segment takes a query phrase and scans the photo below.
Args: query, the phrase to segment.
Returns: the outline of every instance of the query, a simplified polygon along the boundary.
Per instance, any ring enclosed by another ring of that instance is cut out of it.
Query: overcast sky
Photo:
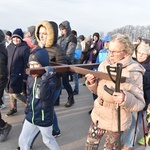
[[[44,20],[55,21],[59,25],[62,21],[67,20],[70,22],[72,28],[78,32],[78,36],[82,34],[86,36],[92,35],[94,32],[98,32],[103,31],[105,34],[110,31],[114,29],[122,27],[126,25],[143,25],[145,26],[150,25],[150,21],[149,17],[150,13],[150,0],[0,0],[0,27],[3,31],[4,29],[13,31],[17,28],[22,28],[25,32],[28,26],[35,25],[39,22]]]

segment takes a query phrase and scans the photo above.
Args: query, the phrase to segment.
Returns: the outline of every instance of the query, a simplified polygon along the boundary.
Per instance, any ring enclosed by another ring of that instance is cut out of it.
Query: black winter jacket
[[[11,93],[21,93],[22,91],[22,86],[23,80],[27,80],[27,76],[25,72],[25,71],[27,67],[28,60],[30,53],[30,49],[24,41],[23,40],[20,44],[16,45],[15,46],[12,42],[7,48],[8,56],[8,80],[6,88],[6,92]]]
[[[4,43],[1,43],[0,46],[0,98],[2,98],[5,86],[6,86],[7,80],[7,62],[8,60],[7,51]]]

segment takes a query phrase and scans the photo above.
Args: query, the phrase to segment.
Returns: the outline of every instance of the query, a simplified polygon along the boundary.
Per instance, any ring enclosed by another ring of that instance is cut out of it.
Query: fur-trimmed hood
[[[45,46],[46,47],[50,47],[56,44],[57,43],[58,33],[58,26],[55,22],[51,21],[43,21],[39,23],[38,24],[36,27],[35,35],[37,39],[39,45],[40,45],[39,32],[40,27],[43,26],[47,29],[47,40]]]

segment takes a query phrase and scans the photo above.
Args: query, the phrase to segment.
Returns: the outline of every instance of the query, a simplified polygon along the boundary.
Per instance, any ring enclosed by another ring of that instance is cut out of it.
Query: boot
[[[69,95],[67,103],[66,102],[65,107],[71,107],[74,103],[74,99],[73,94],[71,95]]]

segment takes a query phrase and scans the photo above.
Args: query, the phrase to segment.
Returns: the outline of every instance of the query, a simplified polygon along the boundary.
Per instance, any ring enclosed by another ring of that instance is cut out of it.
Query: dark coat
[[[27,76],[25,72],[25,71],[27,67],[28,60],[30,53],[30,49],[24,41],[23,40],[20,44],[16,45],[15,46],[12,42],[7,48],[8,56],[8,80],[6,88],[6,92],[11,93],[20,93],[22,92],[22,88],[23,80],[27,80]]]
[[[56,78],[55,74],[51,75],[50,74],[46,75],[46,72],[41,78],[40,76],[38,77],[28,76],[27,85],[27,102],[26,115],[26,119],[33,124],[40,126],[45,127],[51,126],[53,123],[53,96],[55,91],[56,85]]]
[[[145,108],[143,109],[146,110],[148,106],[148,105],[150,102],[150,56],[149,56],[146,61],[145,61],[141,63],[140,63],[145,69],[146,70],[143,76],[143,85],[144,97],[146,104]]]
[[[1,43],[0,46],[0,98],[2,98],[5,86],[6,86],[7,80],[7,62],[8,60],[7,51],[4,43]]]

